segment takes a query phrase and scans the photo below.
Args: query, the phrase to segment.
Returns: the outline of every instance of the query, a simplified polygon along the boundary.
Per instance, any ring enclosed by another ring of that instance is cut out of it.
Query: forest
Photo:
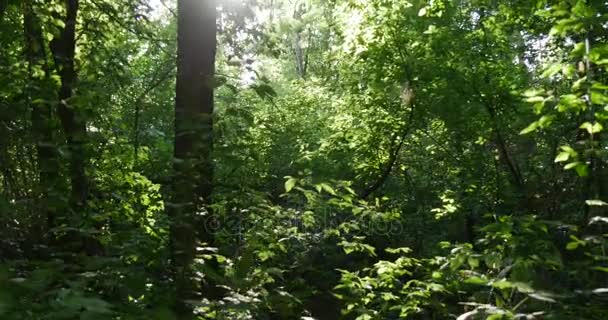
[[[175,320],[215,319],[294,320],[413,320],[608,319],[608,137],[603,126],[608,124],[608,2],[604,0],[0,0],[0,319],[14,320]]]

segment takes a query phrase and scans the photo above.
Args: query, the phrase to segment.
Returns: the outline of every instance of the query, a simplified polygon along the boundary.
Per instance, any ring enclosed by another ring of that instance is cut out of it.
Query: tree
[[[51,71],[47,59],[46,45],[43,39],[42,28],[38,19],[34,12],[34,7],[32,1],[24,1],[22,4],[25,45],[25,57],[28,64],[28,72],[30,76],[27,89],[31,97],[30,99],[32,119],[32,132],[37,142],[36,147],[37,154],[39,197],[39,210],[45,211],[46,225],[42,230],[49,230],[56,226],[57,210],[66,209],[59,204],[63,201],[56,196],[62,185],[60,176],[58,159],[53,137],[53,109],[52,102],[55,96],[49,93],[51,89],[50,82]],[[36,70],[41,71],[39,76],[33,76]]]
[[[77,103],[72,99],[78,76],[75,64],[76,44],[76,30],[79,7],[79,0],[65,0],[65,16],[60,18],[64,26],[59,32],[58,36],[54,37],[50,44],[51,51],[53,55],[55,68],[60,80],[60,85],[57,95],[57,112],[67,143],[69,154],[69,173],[71,189],[70,201],[71,209],[80,214],[85,210],[89,194],[89,181],[86,171],[88,160],[86,119],[83,115],[79,114]]]
[[[606,301],[608,183],[608,133],[608,43],[606,1],[436,0],[277,0],[218,1],[188,0],[0,0],[0,247],[0,319],[320,319],[517,319],[522,318],[599,319],[608,313]],[[41,240],[49,230],[57,236],[49,245]],[[99,242],[103,251],[90,250],[90,240]]]
[[[177,299],[176,313],[180,316],[187,317],[190,311],[185,301],[195,297],[197,288],[192,277],[192,266],[200,242],[210,245],[213,239],[210,231],[200,218],[202,210],[205,219],[211,218],[211,214],[204,205],[209,203],[212,190],[213,168],[211,154],[213,142],[214,78],[216,46],[216,4],[214,0],[203,1],[193,0],[179,0],[178,5],[178,45],[175,119],[174,174],[172,183],[173,201],[171,215],[173,220],[171,233],[173,265],[176,273]]]

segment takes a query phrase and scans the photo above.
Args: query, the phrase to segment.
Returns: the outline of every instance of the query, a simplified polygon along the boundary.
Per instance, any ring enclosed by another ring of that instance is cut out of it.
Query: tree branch
[[[361,199],[366,199],[373,193],[379,189],[386,181],[390,175],[397,160],[399,154],[405,141],[405,139],[413,126],[413,121],[415,110],[414,104],[412,105],[408,120],[408,122],[400,136],[396,135],[392,140],[391,145],[394,146],[397,138],[400,137],[400,140],[397,145],[392,151],[386,164],[384,169],[378,178],[374,182],[358,194]]]

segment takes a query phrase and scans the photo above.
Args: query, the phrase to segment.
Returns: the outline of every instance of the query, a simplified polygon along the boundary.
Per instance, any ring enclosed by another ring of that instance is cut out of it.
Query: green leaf
[[[561,71],[563,66],[562,65],[562,64],[557,63],[559,64],[553,64],[548,67],[542,74],[541,77],[543,78],[547,78],[552,76],[556,74]]]
[[[563,162],[568,160],[570,156],[571,155],[567,152],[560,152],[556,157],[554,161],[554,162],[558,163],[559,162]]]
[[[592,124],[589,122],[585,122],[579,127],[582,129],[586,129],[589,134],[592,134],[600,132],[603,130],[603,126],[598,122]]]
[[[469,256],[467,260],[467,262],[472,269],[479,267],[480,263],[479,259],[475,257],[471,256]]]
[[[543,301],[545,302],[556,303],[557,301],[545,293],[537,292],[529,294],[529,296],[537,300]]]
[[[543,95],[545,92],[544,90],[540,89],[529,89],[524,92],[523,96],[526,97],[530,98],[531,97]]]
[[[533,96],[525,99],[525,101],[529,103],[533,103],[544,102],[545,100],[545,98],[541,96]]]
[[[566,164],[564,167],[565,170],[569,170],[574,168],[579,165],[583,163],[579,162],[571,162],[573,163]]]
[[[399,248],[387,248],[384,250],[388,253],[395,254],[405,254],[413,252],[411,251],[413,250],[407,247],[401,247]]]
[[[513,286],[520,292],[525,293],[529,293],[534,291],[530,285],[526,283],[522,282],[513,282]]]
[[[505,289],[513,287],[513,283],[509,282],[511,281],[503,280],[502,280],[492,283],[492,286],[499,289]]]
[[[560,148],[564,151],[569,153],[572,156],[576,156],[577,154],[577,153],[572,147],[568,146],[561,146]]]
[[[479,285],[485,285],[489,282],[487,280],[477,276],[472,276],[474,277],[470,277],[463,281],[468,284]]]
[[[260,84],[256,84],[251,86],[252,89],[257,93],[260,98],[271,100],[275,97],[277,96],[277,94],[273,88],[269,85],[264,83]]]
[[[325,183],[321,183],[321,185],[322,189],[330,194],[335,196],[336,194],[335,190],[329,185]]]
[[[566,249],[569,250],[573,250],[577,249],[580,243],[576,241],[572,241],[574,242],[570,242],[566,245]]]
[[[593,199],[595,200],[587,200],[585,201],[587,205],[592,206],[604,206],[608,205],[608,203],[605,202],[601,200]]]
[[[591,95],[590,95],[592,104],[596,104],[603,105],[608,103],[608,96],[605,95],[597,91],[591,91]]]
[[[540,125],[538,121],[532,122],[529,126],[524,129],[520,131],[520,135],[522,135],[530,133],[538,129]]]
[[[580,177],[586,177],[588,174],[588,166],[585,164],[578,164],[575,168],[575,169],[577,173]]]
[[[290,177],[286,177],[288,178],[284,185],[285,189],[286,192],[290,192],[293,189],[296,184],[298,180],[296,178]]]
[[[608,225],[608,217],[596,216],[591,218],[589,224],[600,223],[607,223]]]

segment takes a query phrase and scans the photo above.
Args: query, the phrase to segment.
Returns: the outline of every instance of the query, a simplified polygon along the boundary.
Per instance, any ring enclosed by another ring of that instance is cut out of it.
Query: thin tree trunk
[[[41,26],[34,14],[31,1],[23,1],[23,8],[25,44],[25,54],[30,76],[29,83],[37,85],[30,85],[27,91],[36,102],[31,102],[32,129],[36,142],[37,163],[39,175],[39,193],[38,212],[45,212],[47,223],[46,232],[56,226],[57,211],[61,209],[61,200],[56,196],[62,185],[58,176],[59,165],[54,145],[52,124],[52,108],[50,101],[54,98],[49,96],[49,92],[45,90],[50,75]],[[44,79],[36,79],[33,75],[33,68],[42,67],[44,74]]]
[[[294,42],[294,49],[295,55],[296,69],[297,75],[301,78],[305,78],[306,75],[304,58],[304,54],[303,50],[301,46],[301,34],[300,32],[296,32]]]
[[[296,73],[300,78],[306,78],[306,70],[304,52],[303,48],[302,50],[301,40],[302,42],[301,35],[303,28],[298,27],[295,31],[294,40],[293,44],[295,61]],[[297,0],[294,5],[293,18],[298,21],[301,21],[302,16],[304,13],[303,7]]]
[[[65,27],[58,38],[53,39],[51,46],[56,68],[61,80],[61,85],[58,94],[58,114],[67,142],[69,152],[71,192],[70,201],[71,207],[77,212],[81,212],[86,206],[89,190],[89,183],[85,170],[88,159],[88,153],[86,149],[87,136],[85,119],[78,115],[70,101],[77,78],[74,61],[76,42],[76,23],[79,6],[79,0],[65,0],[66,10],[66,15],[64,19]]]
[[[79,0],[64,0],[66,10],[66,14],[63,18],[65,26],[58,36],[51,41],[50,46],[54,59],[56,71],[59,76],[61,84],[58,93],[57,113],[67,142],[69,166],[70,194],[69,205],[73,215],[63,216],[67,224],[74,226],[85,214],[89,193],[89,179],[85,171],[89,160],[89,151],[87,147],[88,140],[86,126],[86,120],[77,111],[76,107],[71,100],[77,80],[77,72],[75,68],[76,34],[76,27],[79,8]],[[82,234],[75,231],[69,233],[58,243],[71,246],[75,249],[83,251],[89,255],[99,255],[103,253],[103,247],[99,241],[90,234]]]
[[[506,143],[500,131],[495,109],[487,104],[485,106],[493,125],[493,129],[495,136],[495,141],[497,145],[501,161],[506,166],[509,173],[510,181],[522,198],[522,203],[524,207],[528,207],[528,202],[525,183],[518,166],[516,162],[511,156],[507,148]]]
[[[211,212],[205,207],[212,192],[213,167],[211,159],[213,140],[213,123],[212,119],[214,106],[213,79],[215,68],[216,40],[216,0],[178,0],[178,46],[175,119],[174,174],[172,186],[173,196],[173,205],[169,213],[172,217],[171,234],[172,260],[174,271],[176,290],[176,299],[174,310],[180,319],[189,319],[192,313],[187,301],[200,298],[198,294],[199,288],[193,279],[192,265],[196,256],[197,243],[202,242],[212,246],[213,240],[212,230],[206,229],[210,225],[202,224],[201,217],[210,222],[213,217]],[[213,288],[206,288],[204,295],[209,297]],[[199,216],[201,211],[208,213],[203,217]]]

